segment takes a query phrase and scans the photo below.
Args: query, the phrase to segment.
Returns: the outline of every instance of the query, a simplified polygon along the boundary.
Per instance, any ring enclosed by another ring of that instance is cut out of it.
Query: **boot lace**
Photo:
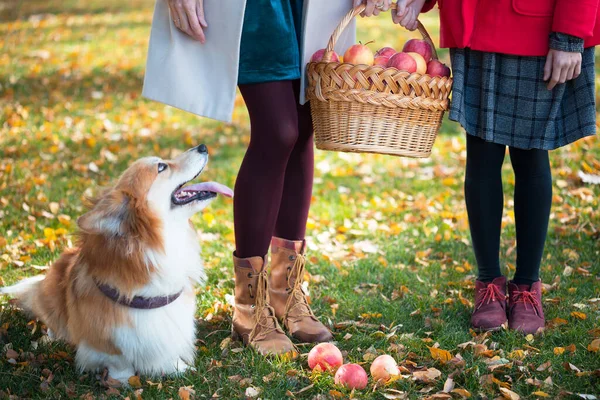
[[[476,309],[480,309],[482,306],[494,301],[505,301],[506,296],[502,294],[499,288],[495,284],[490,283],[487,287],[483,289],[479,289],[479,294],[484,294],[477,303]]]
[[[284,321],[287,321],[290,315],[293,315],[294,320],[298,320],[304,317],[316,318],[307,302],[305,294],[303,291],[302,286],[304,279],[304,274],[306,262],[305,256],[301,254],[296,254],[294,265],[290,268],[288,268],[287,276],[288,288],[286,289],[289,293],[289,295],[285,306]],[[295,280],[293,286],[290,286],[289,281],[291,276],[295,276]]]
[[[535,291],[529,291],[525,290],[521,291],[515,289],[513,292],[514,299],[514,303],[523,303],[526,310],[529,310],[529,305],[537,315],[539,316],[538,308],[540,304],[536,297],[538,293],[534,290]]]
[[[280,329],[276,319],[274,309],[269,305],[267,300],[268,286],[268,282],[266,269],[264,269],[260,272],[247,274],[249,278],[258,277],[256,288],[256,292],[252,294],[252,287],[250,284],[249,286],[251,297],[255,298],[255,304],[254,308],[255,318],[255,322],[254,327],[249,336],[249,341],[258,341],[265,338],[271,333]],[[265,308],[269,312],[265,313]]]

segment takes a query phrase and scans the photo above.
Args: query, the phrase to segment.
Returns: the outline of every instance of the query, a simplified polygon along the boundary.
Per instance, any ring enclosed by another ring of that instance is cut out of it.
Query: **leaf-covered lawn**
[[[388,352],[403,366],[403,377],[381,388],[351,393],[334,385],[331,374],[310,374],[304,353],[298,360],[266,359],[229,341],[232,281],[233,222],[231,201],[219,200],[192,220],[200,232],[210,282],[199,290],[197,371],[179,378],[156,381],[132,379],[132,389],[102,387],[96,374],[79,375],[73,365],[73,350],[64,344],[48,342],[42,324],[25,316],[4,297],[0,302],[0,397],[57,398],[191,398],[348,398],[459,398],[470,395],[474,398],[529,398],[600,393],[600,210],[600,187],[582,183],[578,172],[600,175],[600,141],[594,137],[552,153],[554,180],[553,211],[542,274],[546,289],[544,305],[549,325],[545,334],[534,338],[508,332],[477,336],[468,330],[475,271],[462,190],[466,145],[457,124],[445,122],[431,158],[424,160],[317,152],[314,202],[309,221],[309,288],[315,311],[334,328],[336,342],[349,362],[360,362],[367,370],[374,356]],[[249,122],[240,99],[233,125],[217,124],[140,98],[141,87],[153,1],[18,1],[0,3],[0,224],[0,284],[11,284],[23,277],[41,273],[73,239],[76,217],[82,213],[82,197],[111,182],[135,158],[153,154],[165,157],[199,143],[206,143],[213,158],[204,177],[232,186],[248,140]],[[502,250],[504,270],[514,272],[515,244],[512,192],[514,179],[507,161],[505,168],[506,204]],[[410,36],[384,18],[360,21],[361,40],[375,40],[377,46],[400,45]],[[424,19],[437,37],[435,14]],[[455,392],[435,395],[445,388]]]

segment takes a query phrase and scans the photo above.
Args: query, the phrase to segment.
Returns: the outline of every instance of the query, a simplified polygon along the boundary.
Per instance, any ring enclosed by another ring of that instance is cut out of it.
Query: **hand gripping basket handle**
[[[360,5],[352,9],[342,20],[331,35],[325,52],[322,59],[322,62],[329,62],[331,61],[335,45],[341,34],[352,20],[366,8],[366,4],[360,4]],[[436,48],[427,31],[420,21],[417,21],[418,25],[417,29],[420,33],[425,41],[431,46],[433,59],[438,59]],[[392,3],[390,9],[395,10],[397,6],[396,3]]]

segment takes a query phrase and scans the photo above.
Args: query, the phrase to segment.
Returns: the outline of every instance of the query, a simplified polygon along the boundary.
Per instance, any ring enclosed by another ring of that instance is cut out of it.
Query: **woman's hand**
[[[356,7],[363,3],[367,5],[364,12],[360,14],[364,17],[369,17],[374,15],[376,16],[380,14],[380,12],[384,12],[390,9],[391,0],[354,0],[354,7]]]
[[[190,37],[203,43],[206,41],[204,31],[208,26],[205,17],[203,4],[204,0],[168,0],[168,5],[170,10],[170,14],[176,27]]]
[[[397,7],[395,13],[392,9],[392,18],[394,23],[399,24],[407,29],[412,31],[416,30],[418,25],[417,20],[420,13],[426,0],[397,0]]]
[[[576,78],[580,75],[581,71],[582,57],[581,53],[577,52],[570,52],[550,49],[548,53],[544,69],[544,81],[549,80],[547,88],[551,90],[557,85]]]

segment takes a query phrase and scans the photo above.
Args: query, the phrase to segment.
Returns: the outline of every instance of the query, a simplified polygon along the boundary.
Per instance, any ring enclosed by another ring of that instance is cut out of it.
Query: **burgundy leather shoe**
[[[545,323],[545,319],[542,307],[542,284],[540,280],[530,285],[517,285],[511,280],[508,285],[509,295],[509,310],[508,317],[509,329],[519,331],[526,334],[535,334],[544,329]]]
[[[475,307],[471,319],[471,324],[474,330],[479,331],[495,331],[506,327],[507,323],[506,302],[506,278],[501,276],[488,283],[477,280],[475,290]]]

